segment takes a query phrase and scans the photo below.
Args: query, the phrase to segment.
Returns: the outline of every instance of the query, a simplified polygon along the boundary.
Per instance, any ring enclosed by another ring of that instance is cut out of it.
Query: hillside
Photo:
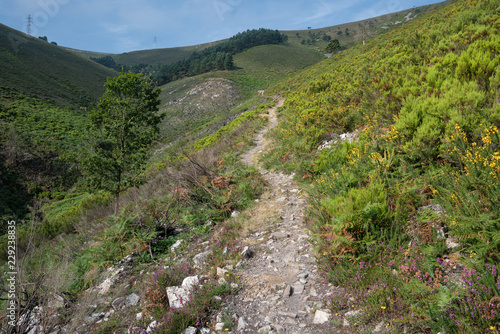
[[[5,69],[0,78],[0,86],[22,93],[52,100],[62,105],[84,106],[94,103],[104,92],[103,84],[108,76],[114,76],[115,72],[74,53],[36,38],[31,37],[0,24],[0,61]]]
[[[33,220],[16,228],[20,265],[17,328],[7,327],[7,310],[0,319],[9,334],[40,330],[70,333],[306,333],[497,333],[500,329],[500,219],[500,133],[500,6],[497,1],[457,0],[416,17],[405,11],[390,19],[414,18],[383,33],[326,58],[313,46],[298,40],[287,45],[262,45],[234,55],[235,70],[211,72],[171,82],[161,88],[162,111],[168,112],[160,132],[168,142],[154,147],[156,153],[140,176],[143,184],[123,192],[115,205],[112,194],[85,186],[84,180],[71,190],[47,193],[49,198],[31,209]],[[56,118],[52,128],[34,128],[46,137],[63,128],[72,140],[69,150],[78,145],[78,122],[58,116],[57,109],[47,114]],[[15,96],[16,103],[0,113],[14,120],[12,111],[33,123],[32,114],[21,107],[35,104],[27,96]],[[8,234],[0,237],[0,249],[7,250]],[[11,154],[19,160],[27,154]],[[264,96],[255,94],[265,88]]]
[[[328,27],[299,30],[282,31],[280,32],[288,36],[288,43],[302,54],[311,53],[310,57],[317,53],[322,54],[330,38],[337,38],[344,49],[348,48],[358,43],[362,42],[364,34],[366,40],[378,35],[382,34],[406,23],[419,16],[423,15],[444,5],[447,1],[436,4],[423,6],[398,12],[388,14],[356,22],[350,22]],[[190,46],[166,48],[143,50],[111,55],[117,64],[122,64],[128,66],[140,65],[142,64],[151,65],[160,63],[165,64],[170,64],[187,58],[194,52],[199,52],[206,48],[217,44],[225,40]],[[86,57],[100,57],[108,54],[78,50],[72,50]]]
[[[71,186],[76,176],[69,163],[61,157],[75,150],[81,143],[81,129],[86,127],[86,119],[81,110],[94,106],[104,91],[104,83],[107,77],[117,75],[113,71],[74,53],[36,38],[31,37],[0,24],[0,61],[2,65],[2,73],[0,77],[0,218],[15,217],[24,218],[28,211],[28,207],[36,197],[51,197]],[[0,230],[4,232],[5,220],[0,225]]]
[[[498,227],[500,182],[498,130],[500,126],[498,72],[500,60],[499,37],[500,21],[498,1],[456,1],[428,15],[334,56],[280,83],[271,90],[270,94],[287,94],[279,125],[272,135],[276,145],[266,157],[268,167],[295,173],[302,179],[311,199],[309,223],[317,250],[330,282],[342,289],[332,300],[332,311],[344,316],[347,310],[356,310],[358,330],[370,328],[380,322],[399,332],[409,328],[416,332],[483,333],[498,331],[499,314],[495,303],[500,293],[498,272],[500,242]]]
[[[215,42],[207,43],[191,46],[155,49],[135,51],[120,54],[113,57],[118,64],[123,64],[129,66],[144,64],[155,64],[157,63],[170,64],[189,57],[194,52],[199,52],[208,47],[215,45],[220,42]]]

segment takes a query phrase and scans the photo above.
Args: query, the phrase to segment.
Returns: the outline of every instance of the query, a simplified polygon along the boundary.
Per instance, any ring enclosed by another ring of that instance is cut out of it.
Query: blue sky
[[[158,48],[192,45],[224,39],[244,30],[256,28],[264,28],[286,30],[295,30],[325,27],[360,20],[422,5],[440,2],[435,0],[303,0],[296,1],[272,0],[82,0],[0,0],[0,23],[21,31],[26,31],[26,18],[29,14],[33,17],[32,36],[47,36],[49,41],[54,41],[61,45],[78,49],[114,53],[119,53],[152,48],[155,35]]]

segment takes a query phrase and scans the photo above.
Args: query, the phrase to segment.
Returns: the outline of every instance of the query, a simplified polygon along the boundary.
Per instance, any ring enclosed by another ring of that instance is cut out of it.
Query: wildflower
[[[386,306],[381,306],[381,309],[384,310],[386,309]]]

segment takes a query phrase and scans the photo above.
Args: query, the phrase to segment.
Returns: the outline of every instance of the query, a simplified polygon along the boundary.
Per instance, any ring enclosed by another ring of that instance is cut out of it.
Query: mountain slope
[[[0,86],[10,88],[23,93],[53,100],[60,104],[65,105],[69,104],[83,106],[96,101],[104,91],[103,84],[108,76],[113,76],[116,72],[95,63],[74,53],[36,38],[31,37],[0,24],[0,62],[3,68],[0,78]]]
[[[499,276],[496,267],[500,260],[499,216],[500,212],[500,87],[500,7],[498,1],[474,1],[462,0],[450,3],[434,12],[347,50],[292,76],[271,89],[270,93],[287,95],[281,114],[281,123],[273,134],[276,146],[267,156],[267,166],[299,174],[311,200],[309,223],[317,249],[329,279],[340,291],[331,301],[332,314],[337,314],[336,321],[347,319],[349,310],[360,315],[348,329],[361,331],[377,324],[391,332],[413,332],[484,333],[498,330],[499,314],[495,302],[500,293]]]

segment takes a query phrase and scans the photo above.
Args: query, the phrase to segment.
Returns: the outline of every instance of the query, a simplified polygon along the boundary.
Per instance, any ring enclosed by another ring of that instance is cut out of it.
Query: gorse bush
[[[494,1],[456,1],[426,16],[408,23],[399,29],[373,39],[365,45],[351,48],[274,87],[273,92],[287,91],[287,98],[280,112],[281,122],[272,135],[277,143],[266,157],[268,165],[295,172],[308,184],[312,205],[309,221],[320,257],[332,281],[347,287],[347,293],[331,301],[340,309],[352,308],[353,304],[366,309],[365,323],[383,317],[394,325],[408,323],[421,330],[430,325],[435,331],[458,332],[486,332],[499,330],[500,320],[494,306],[488,306],[496,291],[497,277],[490,279],[491,271],[486,268],[499,262],[499,134],[499,102],[500,20],[498,3]],[[450,266],[443,266],[439,259],[452,259],[464,266],[464,275],[470,275],[472,268],[481,292],[476,293],[446,276],[453,275]],[[351,132],[357,139],[351,143],[338,138],[340,133]],[[331,147],[318,151],[318,146],[328,139]],[[361,299],[359,304],[350,301],[354,295]],[[450,240],[457,242],[458,248],[451,248]],[[462,257],[457,249],[472,256]],[[474,311],[481,304],[482,311]]]

